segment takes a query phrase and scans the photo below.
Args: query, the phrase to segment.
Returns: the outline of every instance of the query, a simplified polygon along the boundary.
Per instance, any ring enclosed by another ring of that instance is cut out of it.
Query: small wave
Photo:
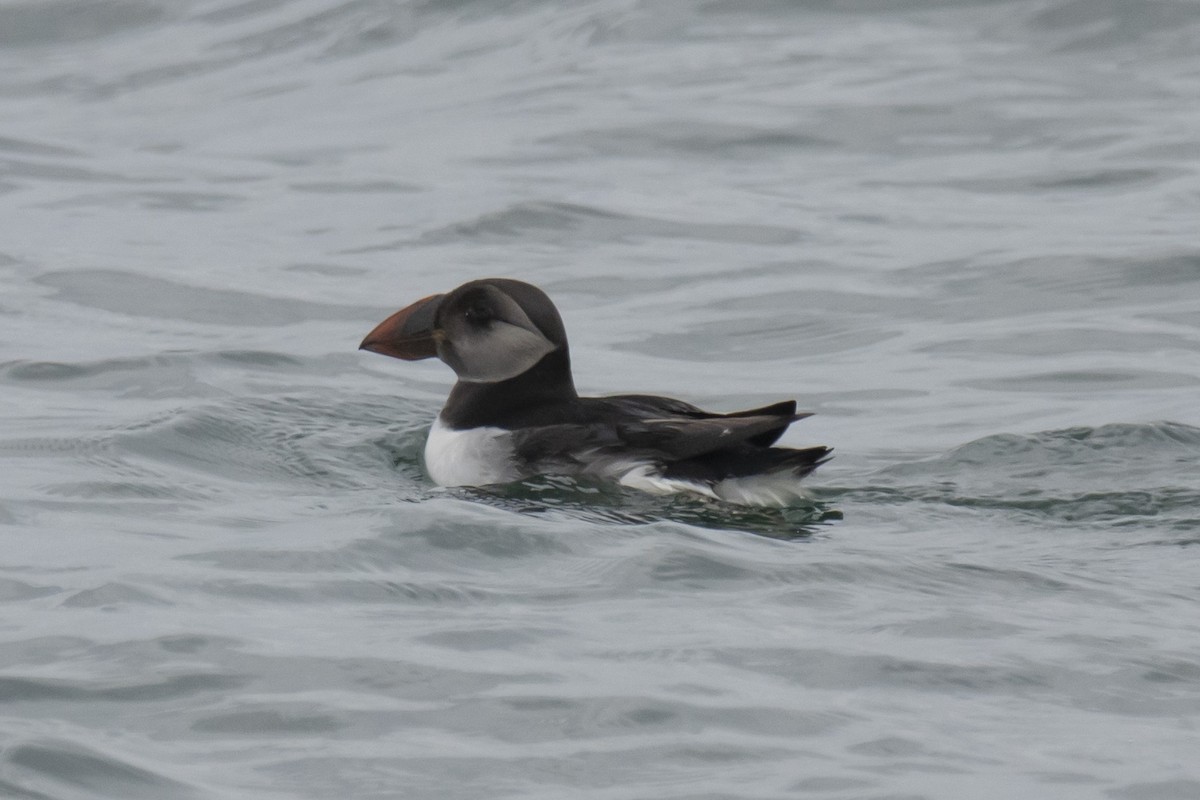
[[[141,318],[181,320],[206,324],[263,327],[292,325],[312,320],[360,320],[367,316],[362,308],[257,294],[252,292],[194,286],[136,273],[102,269],[49,272],[37,278],[36,283],[56,289],[60,299],[84,306]]]
[[[801,238],[797,232],[786,228],[753,224],[738,224],[691,221],[687,222],[621,213],[595,207],[559,202],[529,202],[515,204],[502,210],[422,234],[417,243],[422,245],[466,240],[489,240],[518,237],[527,238],[539,236],[552,241],[567,240],[577,243],[581,240],[609,241],[658,237],[690,239],[746,244],[781,245],[794,243]]]
[[[833,140],[782,129],[718,123],[691,119],[687,120],[670,120],[643,126],[587,130],[546,138],[542,142],[571,150],[578,149],[595,155],[637,157],[660,155],[674,157],[701,157],[707,162],[714,158],[742,159],[792,153],[801,150],[833,147]]]
[[[1163,421],[1152,423],[1117,423],[1094,427],[1083,426],[1026,434],[998,434],[980,438],[956,448],[943,456],[927,461],[889,468],[890,473],[948,475],[958,472],[962,467],[1013,468],[1059,467],[1072,466],[1093,470],[1105,466],[1118,468],[1126,476],[1130,467],[1140,462],[1151,461],[1157,466],[1165,466],[1164,461],[1181,465],[1200,454],[1200,428],[1180,423]]]
[[[1049,39],[1054,49],[1067,52],[1094,51],[1110,52],[1114,49],[1135,44],[1142,40],[1152,39],[1159,48],[1163,47],[1162,32],[1184,30],[1195,24],[1194,8],[1190,4],[1157,0],[1149,1],[1132,5],[1121,3],[1060,2],[1047,5],[1036,12],[1026,23],[1031,30]]]
[[[659,497],[612,484],[583,482],[570,477],[545,476],[510,484],[461,490],[465,496],[523,514],[561,514],[576,520],[601,524],[642,525],[665,522],[680,523],[708,529],[731,530],[784,540],[797,540],[811,538],[833,521],[841,518],[841,513],[824,502],[814,500],[805,505],[782,508],[741,506],[682,495]]]
[[[203,397],[227,396],[227,389],[204,374],[206,366],[229,367],[252,367],[256,372],[299,373],[312,369],[313,362],[284,354],[265,351],[230,350],[211,352],[174,352],[134,357],[68,362],[18,360],[0,364],[0,380],[31,385],[41,390],[72,392],[99,391],[124,397],[158,398],[173,397],[194,400]]]
[[[996,434],[972,441],[933,459],[887,466],[873,475],[870,485],[820,492],[820,496],[867,504],[922,503],[985,511],[996,511],[1020,518],[1078,524],[1145,525],[1149,519],[1174,530],[1200,530],[1200,486],[1194,477],[1196,460],[1200,450],[1200,428],[1173,422],[1119,423],[1093,427],[1078,427],[1027,434]],[[1163,486],[1163,475],[1175,476],[1177,481]]]
[[[259,484],[277,483],[294,487],[296,479],[331,489],[350,489],[376,485],[368,479],[383,454],[395,465],[415,463],[428,413],[391,400],[349,403],[307,396],[242,399],[190,409],[148,425],[140,425],[114,437],[116,444],[125,452],[208,475],[222,483],[229,480]],[[381,440],[377,432],[384,430],[393,432]],[[403,428],[396,433],[397,418]]]
[[[0,44],[6,48],[17,47],[29,48],[42,47],[63,43],[101,39],[158,24],[167,17],[165,5],[159,2],[139,2],[135,0],[111,0],[102,3],[76,2],[69,0],[56,0],[47,2],[5,4],[0,9]]]
[[[232,734],[243,737],[297,736],[311,735],[316,736],[325,736],[334,734],[347,725],[330,715],[315,712],[311,706],[296,704],[296,708],[281,705],[211,714],[203,716],[191,724],[192,730],[204,733]]]
[[[7,703],[20,702],[143,702],[187,698],[225,691],[242,686],[245,681],[239,676],[224,674],[195,673],[176,675],[153,681],[105,685],[76,681],[56,680],[19,676],[0,677],[0,699]]]
[[[13,785],[20,786],[28,781],[29,786],[51,784],[67,788],[69,796],[143,798],[187,798],[199,796],[196,790],[185,784],[122,758],[67,741],[54,739],[31,741],[8,746],[2,756]],[[37,798],[49,797],[39,791],[23,790],[11,796]],[[78,795],[81,789],[87,794]]]

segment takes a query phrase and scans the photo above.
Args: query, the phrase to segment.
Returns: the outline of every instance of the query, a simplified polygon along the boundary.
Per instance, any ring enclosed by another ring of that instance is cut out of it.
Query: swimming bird
[[[795,449],[773,446],[790,424],[812,414],[797,412],[794,400],[732,413],[711,413],[678,399],[636,394],[581,398],[574,385],[564,324],[549,296],[533,285],[513,279],[493,278],[471,281],[447,293],[423,298],[385,319],[365,337],[359,348],[409,361],[437,357],[454,370],[458,379],[431,429],[424,452],[427,471],[441,486],[476,486],[511,482],[537,475],[590,476],[656,494],[687,493],[744,505],[784,505],[804,496],[798,481],[828,459],[830,450],[822,446]]]

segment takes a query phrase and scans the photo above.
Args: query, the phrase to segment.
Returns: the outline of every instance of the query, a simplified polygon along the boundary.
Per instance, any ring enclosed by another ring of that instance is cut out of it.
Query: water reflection
[[[729,530],[789,541],[810,539],[842,518],[842,512],[823,501],[813,499],[803,504],[783,508],[742,506],[689,495],[656,496],[610,483],[583,481],[564,476],[542,476],[511,484],[451,490],[468,498],[523,514],[562,514],[572,519],[601,524],[642,525],[660,522],[674,522],[715,530]]]

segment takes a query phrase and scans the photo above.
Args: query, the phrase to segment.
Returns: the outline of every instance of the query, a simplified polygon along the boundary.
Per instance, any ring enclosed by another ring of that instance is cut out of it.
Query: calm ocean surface
[[[1171,0],[509,2],[342,0],[0,0],[0,797],[24,800],[371,798],[601,800],[833,798],[1193,800],[1200,796],[1200,3]],[[518,277],[546,288],[565,316],[581,391],[665,393],[722,411],[794,397],[816,416],[795,426],[784,443],[834,445],[837,458],[812,477],[812,506],[778,514],[545,480],[490,491],[438,490],[424,474],[419,453],[453,376],[440,362],[407,364],[356,351],[360,338],[387,314],[417,298],[484,275]]]

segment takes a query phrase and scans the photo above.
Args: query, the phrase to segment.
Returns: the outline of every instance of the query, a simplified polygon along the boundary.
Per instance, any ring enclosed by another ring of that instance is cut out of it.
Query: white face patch
[[[482,383],[500,382],[517,376],[530,369],[557,347],[539,330],[519,304],[503,292],[493,287],[485,287],[479,291],[483,296],[460,308],[447,308],[442,324],[445,335],[439,346],[439,356],[455,370],[461,381]],[[472,315],[476,307],[480,307],[482,315]]]
[[[456,336],[453,346],[461,366],[458,375],[459,379],[468,382],[497,382],[513,378],[533,367],[546,355],[554,350],[555,346],[539,332],[530,330],[495,319],[487,330],[470,332],[460,337]]]

